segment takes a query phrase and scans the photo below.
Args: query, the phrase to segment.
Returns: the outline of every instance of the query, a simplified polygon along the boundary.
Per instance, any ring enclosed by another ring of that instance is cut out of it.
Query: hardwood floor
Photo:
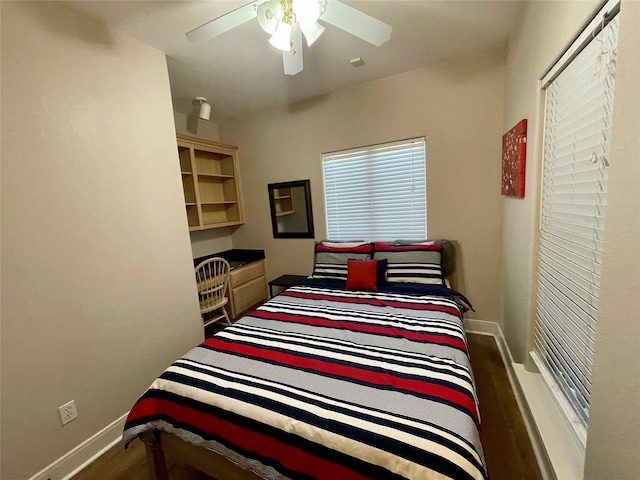
[[[483,445],[488,472],[491,480],[542,480],[541,474],[507,375],[505,367],[494,339],[492,336],[468,334],[469,349],[480,407],[481,423],[481,440]]]
[[[86,468],[71,478],[71,480],[149,480],[149,474],[146,462],[145,448],[141,440],[134,440],[125,451],[120,443],[108,451]],[[212,478],[185,464],[167,458],[170,480],[211,480]]]
[[[541,475],[499,352],[493,337],[468,334],[469,347],[479,401],[482,421],[481,436],[490,480],[541,480]],[[124,450],[120,444],[114,447],[71,480],[148,480],[144,447],[138,439],[131,443],[128,450]],[[170,480],[208,480],[212,478],[172,459],[168,459]]]

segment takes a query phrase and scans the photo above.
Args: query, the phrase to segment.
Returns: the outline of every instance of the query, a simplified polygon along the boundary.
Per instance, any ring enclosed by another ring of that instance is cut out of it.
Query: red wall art
[[[505,134],[502,138],[502,195],[523,198],[525,193],[526,148],[527,119],[523,119]]]

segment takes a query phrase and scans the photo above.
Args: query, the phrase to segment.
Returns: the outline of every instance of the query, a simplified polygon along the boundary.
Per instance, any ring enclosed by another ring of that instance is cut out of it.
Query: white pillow
[[[362,245],[364,245],[371,242],[340,242],[322,241],[321,244],[322,244],[329,247],[338,248],[349,248],[356,247]]]

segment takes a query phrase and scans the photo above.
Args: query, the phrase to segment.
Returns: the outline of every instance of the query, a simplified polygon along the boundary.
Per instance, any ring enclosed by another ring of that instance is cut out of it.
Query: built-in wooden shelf
[[[189,231],[194,231],[243,224],[243,213],[237,154],[237,147],[197,138],[178,134],[177,139],[178,150]]]
[[[225,179],[233,179],[234,175],[213,174],[202,173],[199,173],[196,175],[203,177],[207,177]]]

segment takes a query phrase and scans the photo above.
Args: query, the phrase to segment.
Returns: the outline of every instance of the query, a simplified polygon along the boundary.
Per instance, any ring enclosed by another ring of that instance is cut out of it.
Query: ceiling
[[[304,71],[294,76],[284,76],[281,52],[269,45],[268,36],[254,19],[209,41],[194,43],[187,40],[184,33],[249,2],[245,0],[213,0],[209,1],[69,1],[63,2],[166,53],[174,108],[177,112],[191,113],[193,97],[204,95],[212,106],[212,121],[218,122],[267,108],[284,105],[322,95],[347,86],[393,75],[418,68],[454,56],[467,55],[504,45],[515,17],[522,3],[516,1],[470,0],[385,0],[347,0],[343,2],[391,25],[393,29],[390,41],[378,48],[325,22],[326,31],[310,49],[305,43],[303,51]],[[366,63],[360,67],[352,67],[348,60],[360,56]]]

